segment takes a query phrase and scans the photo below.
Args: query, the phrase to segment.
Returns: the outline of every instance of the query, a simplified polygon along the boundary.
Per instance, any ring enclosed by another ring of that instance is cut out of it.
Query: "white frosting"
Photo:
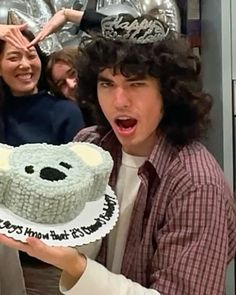
[[[86,164],[92,167],[93,167],[97,166],[101,164],[103,160],[100,152],[94,148],[86,144],[81,144],[80,146],[76,145],[71,147],[71,150],[77,154]]]
[[[0,151],[0,169],[5,171],[10,170],[9,160],[10,154],[11,156],[12,151],[11,149],[3,148],[1,146]]]
[[[8,146],[0,145],[0,200],[9,210],[22,217],[38,223],[63,223],[71,220],[77,216],[84,208],[86,202],[95,201],[104,195],[113,163],[112,159],[108,152],[93,144],[76,142],[63,145],[56,146],[45,144],[27,144],[14,148],[8,148]]]

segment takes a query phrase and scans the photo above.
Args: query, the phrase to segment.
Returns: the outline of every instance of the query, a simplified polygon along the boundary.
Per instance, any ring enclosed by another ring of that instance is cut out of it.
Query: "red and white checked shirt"
[[[163,295],[220,295],[225,293],[225,275],[227,264],[236,254],[236,210],[232,194],[225,180],[221,169],[214,158],[203,145],[197,142],[179,149],[168,143],[164,136],[160,135],[152,152],[145,163],[139,170],[139,175],[141,182],[131,218],[129,232],[122,264],[121,273],[131,280],[139,283],[145,287],[155,289]],[[93,127],[82,130],[74,140],[91,142],[99,145],[110,152],[114,161],[114,166],[110,181],[110,184],[114,189],[121,161],[121,146],[112,131],[101,140]],[[106,266],[107,239],[104,239],[102,248],[97,260]]]

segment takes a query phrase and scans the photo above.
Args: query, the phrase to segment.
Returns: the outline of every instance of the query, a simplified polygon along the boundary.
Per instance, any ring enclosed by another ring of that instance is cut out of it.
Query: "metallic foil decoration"
[[[9,9],[14,8],[15,8],[26,13],[32,13],[31,7],[27,0],[0,0],[0,22],[1,24],[5,24],[7,23],[8,13]]]
[[[7,23],[10,24],[19,24],[26,23],[28,24],[28,28],[35,36],[41,29],[41,23],[38,19],[31,16],[23,12],[16,9],[10,9],[8,14],[8,18]],[[62,49],[62,46],[58,40],[56,34],[52,34],[49,36],[44,40],[38,43],[42,51],[47,55],[48,55],[55,51]]]
[[[29,3],[31,7],[32,13],[31,15],[35,18],[36,18],[43,24],[49,21],[52,16],[52,13],[47,3],[43,0],[28,0],[27,2]]]
[[[156,17],[162,21],[168,24],[169,28],[174,31],[179,32],[180,32],[181,28],[181,22],[179,9],[175,1],[176,0],[139,0],[142,13],[149,14],[150,14]]]
[[[62,46],[73,45],[78,45],[79,43],[80,35],[82,34],[76,34],[77,32],[77,28],[75,29],[76,26],[72,23],[68,22],[63,26],[63,28],[56,33],[57,36]],[[51,0],[50,2],[51,6],[53,9],[54,13],[55,13],[63,8],[75,9],[81,11],[85,10],[86,6],[87,6],[88,0]]]
[[[142,10],[139,0],[98,0],[97,2],[97,6],[96,10],[99,11],[105,9],[109,10],[109,13],[106,15],[110,15],[116,13],[116,11],[117,11],[121,10],[122,11],[117,13],[124,13],[122,12],[129,13],[130,13],[130,11],[124,12],[121,5],[129,6],[133,8],[137,13],[139,15],[141,14]],[[115,4],[117,7],[114,12],[114,10]],[[110,8],[107,6],[112,6],[112,5],[114,6]],[[113,10],[113,13],[111,11]]]
[[[84,8],[87,4],[88,1],[86,0],[51,0],[50,2],[52,7],[53,7],[55,13],[63,8],[67,8],[80,10],[84,10]]]
[[[96,11],[105,15],[114,15],[122,13],[126,13],[130,14],[135,17],[139,16],[139,12],[134,8],[128,5],[124,4],[114,4],[107,6],[103,7]]]

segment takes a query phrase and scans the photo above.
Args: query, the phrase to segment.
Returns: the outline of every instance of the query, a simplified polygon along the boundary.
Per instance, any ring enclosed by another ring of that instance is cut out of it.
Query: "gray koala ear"
[[[74,143],[70,145],[69,148],[71,150],[79,157],[89,166],[94,167],[100,165],[102,162],[102,157],[100,153],[96,149],[89,145],[85,143]]]
[[[9,158],[12,153],[14,148],[7,145],[5,145],[1,144],[0,147],[0,169],[5,171],[10,170],[9,159]]]

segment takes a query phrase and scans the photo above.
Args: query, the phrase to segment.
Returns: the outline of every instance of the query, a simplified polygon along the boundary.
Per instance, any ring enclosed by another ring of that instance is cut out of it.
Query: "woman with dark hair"
[[[115,162],[109,183],[115,192],[119,201],[120,209],[119,219],[114,228],[104,239],[96,261],[84,256],[75,249],[68,247],[49,247],[36,238],[28,238],[26,244],[0,235],[0,242],[24,251],[62,269],[61,290],[64,294],[131,295],[160,295],[225,294],[225,277],[228,263],[236,256],[236,209],[232,193],[220,167],[212,155],[199,141],[205,134],[210,122],[210,111],[212,104],[212,97],[203,91],[200,76],[200,64],[185,39],[169,31],[167,26],[153,17],[144,15],[138,18],[121,15],[105,17],[102,23],[102,36],[94,38],[87,43],[81,52],[78,69],[79,83],[79,98],[88,98],[100,107],[98,126],[82,129],[75,140],[95,143],[109,152]]]
[[[79,107],[72,102],[61,97],[55,97],[48,92],[48,86],[45,79],[44,68],[46,61],[37,44],[27,50],[17,48],[8,42],[0,40],[0,91],[1,113],[1,141],[13,146],[17,146],[26,143],[40,143],[44,142],[52,144],[62,144],[71,141],[78,130],[84,127],[84,121]],[[22,31],[25,41],[31,41],[34,37],[30,32]]]
[[[50,94],[47,90],[49,88],[45,78],[45,70],[46,58],[41,51],[38,44],[28,49],[17,48],[11,43],[3,38],[0,41],[0,124],[0,142],[15,146],[27,143],[39,143],[62,144],[71,141],[76,133],[84,126],[83,118],[80,110],[78,106],[72,102],[61,97],[57,97]],[[0,250],[1,269],[0,276],[0,294],[5,295],[24,294],[24,286],[20,264],[18,258],[18,253],[1,245]],[[22,39],[27,45],[34,37],[31,32],[24,30],[20,32]],[[57,271],[50,269],[51,276],[56,277]],[[28,257],[22,255],[22,261],[29,261]],[[50,288],[46,290],[51,294],[58,294],[52,292]],[[45,267],[41,269],[41,275],[46,269]],[[15,280],[11,283],[10,278]],[[35,265],[35,261],[30,264]],[[26,266],[25,270],[29,269]],[[10,29],[16,29],[15,27]]]

